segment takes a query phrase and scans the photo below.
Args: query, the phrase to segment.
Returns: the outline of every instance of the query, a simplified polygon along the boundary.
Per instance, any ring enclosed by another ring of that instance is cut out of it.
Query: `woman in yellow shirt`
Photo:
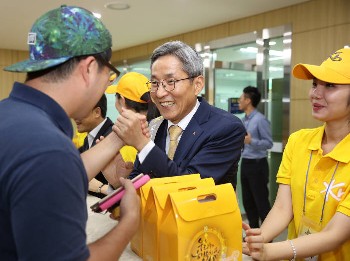
[[[312,80],[309,96],[312,107],[312,116],[316,119],[324,122],[324,126],[313,129],[304,129],[290,135],[277,176],[279,187],[277,197],[273,207],[260,229],[250,229],[247,224],[242,224],[246,232],[246,243],[243,252],[258,260],[280,260],[284,259],[295,260],[350,260],[350,150],[350,49],[340,49],[334,53],[319,66],[306,64],[299,64],[294,67],[293,74],[297,79]],[[288,240],[274,243],[269,243],[284,230],[288,225]]]

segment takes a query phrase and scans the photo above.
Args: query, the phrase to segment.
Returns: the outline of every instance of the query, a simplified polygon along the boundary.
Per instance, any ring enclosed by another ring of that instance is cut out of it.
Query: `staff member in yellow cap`
[[[323,126],[312,129],[303,129],[292,134],[288,140],[277,176],[279,188],[276,200],[272,209],[263,223],[260,229],[251,229],[245,223],[247,248],[243,250],[257,260],[280,260],[284,259],[297,260],[350,260],[350,150],[350,49],[341,49],[332,54],[320,66],[305,64],[299,64],[294,67],[293,74],[298,79],[311,80],[311,87],[309,93],[309,97],[312,107],[312,116],[316,119],[324,122]],[[288,240],[274,243],[266,243],[271,241],[285,229],[289,223]]]
[[[125,108],[144,115],[150,120],[149,110],[151,107],[153,112],[153,104],[151,100],[149,91],[148,82],[148,78],[142,74],[135,72],[128,72],[122,76],[116,85],[111,85],[107,88],[106,93],[109,94],[115,94],[116,97],[115,106],[120,114],[123,108]],[[125,146],[120,149],[121,156],[125,162],[134,162],[136,158],[137,151],[134,147],[130,146]],[[110,179],[115,175],[108,175],[110,184],[115,185],[119,184],[119,179],[120,178],[116,177],[115,181]]]
[[[117,85],[111,85],[107,88],[106,93],[109,94],[116,94],[116,99],[115,106],[119,113],[120,113],[123,107],[145,115],[147,116],[148,106],[150,99],[149,89],[147,84],[148,80],[145,76],[139,73],[135,72],[128,72],[121,77]]]

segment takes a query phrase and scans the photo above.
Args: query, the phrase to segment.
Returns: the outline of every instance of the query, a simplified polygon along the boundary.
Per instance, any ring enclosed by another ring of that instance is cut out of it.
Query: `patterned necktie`
[[[170,141],[169,147],[168,156],[172,161],[174,157],[174,156],[178,143],[178,139],[181,134],[183,131],[180,126],[175,125],[171,125],[173,126],[169,127]]]

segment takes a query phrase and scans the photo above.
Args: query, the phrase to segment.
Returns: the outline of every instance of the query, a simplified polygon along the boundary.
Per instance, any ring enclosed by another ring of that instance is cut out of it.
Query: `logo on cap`
[[[342,57],[341,59],[340,54],[342,54],[342,52],[337,52],[333,53],[331,56],[330,54],[330,59],[333,61],[342,61]]]
[[[36,43],[36,35],[38,34],[34,33],[31,32],[29,33],[28,34],[27,44],[29,45],[35,45]]]

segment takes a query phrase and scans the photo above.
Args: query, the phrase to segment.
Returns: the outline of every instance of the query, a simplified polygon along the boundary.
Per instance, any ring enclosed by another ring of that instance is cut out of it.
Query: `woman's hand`
[[[243,228],[245,231],[246,235],[245,239],[245,243],[243,244],[243,248],[242,253],[250,256],[255,260],[265,260],[266,256],[265,250],[266,251],[265,247],[264,238],[261,233],[261,229],[257,228],[251,229],[249,225],[245,223],[242,223]]]

